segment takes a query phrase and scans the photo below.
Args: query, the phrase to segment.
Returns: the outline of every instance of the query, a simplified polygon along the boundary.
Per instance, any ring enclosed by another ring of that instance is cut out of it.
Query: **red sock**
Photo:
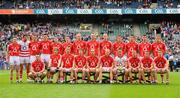
[[[20,68],[20,77],[22,80],[23,68],[23,64]]]

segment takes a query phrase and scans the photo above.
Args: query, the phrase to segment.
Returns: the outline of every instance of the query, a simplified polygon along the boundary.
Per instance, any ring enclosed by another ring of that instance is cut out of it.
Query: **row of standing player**
[[[109,49],[111,53],[113,53],[116,58],[117,54],[117,51],[120,47],[122,50],[122,55],[125,55],[127,52],[127,57],[131,57],[134,50],[137,52],[139,51],[140,56],[143,57],[145,52],[143,51],[146,51],[153,52],[153,56],[156,57],[158,52],[158,50],[160,50],[164,53],[166,49],[164,44],[159,36],[156,37],[156,41],[151,45],[145,36],[142,37],[143,41],[140,44],[136,43],[135,37],[131,36],[128,43],[124,43],[121,37],[122,36],[117,36],[116,41],[113,45],[109,40],[108,42],[108,35],[106,34],[103,35],[103,40],[100,42],[96,41],[96,35],[92,33],[91,36],[91,40],[87,42],[81,40],[81,35],[79,32],[76,36],[76,40],[72,44],[68,36],[65,39],[66,43],[60,43],[56,37],[53,42],[49,41],[47,35],[44,35],[42,41],[38,41],[37,37],[35,36],[30,37],[32,38],[30,42],[27,41],[25,36],[21,39],[23,41],[17,42],[15,37],[12,42],[8,46],[8,59],[11,66],[10,70],[11,68],[10,80],[13,80],[13,70],[15,65],[16,65],[16,69],[17,75],[16,79],[19,80],[19,73],[20,75],[20,81],[22,81],[23,65],[24,64],[26,65],[27,71],[27,77],[30,70],[30,63],[31,65],[34,60],[35,62],[35,55],[37,55],[41,54],[41,58],[44,62],[47,67],[50,60],[50,54],[54,54],[52,50],[56,49],[57,48],[60,55],[64,54],[64,50],[66,47],[70,47],[71,49],[70,53],[76,55],[78,55],[79,51],[79,49],[82,49],[84,54],[90,56],[90,50],[94,50],[95,51],[95,55],[99,56],[99,57],[105,54],[105,49]],[[20,66],[17,65],[22,65]]]

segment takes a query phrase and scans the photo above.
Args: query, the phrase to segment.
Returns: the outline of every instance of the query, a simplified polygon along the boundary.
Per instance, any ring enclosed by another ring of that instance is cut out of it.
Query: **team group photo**
[[[180,0],[0,0],[0,98],[145,98],[178,98],[180,95],[180,14]]]

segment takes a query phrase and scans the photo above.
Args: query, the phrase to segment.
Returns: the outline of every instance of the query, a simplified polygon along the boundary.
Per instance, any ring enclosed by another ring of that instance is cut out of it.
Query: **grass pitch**
[[[170,73],[170,84],[168,85],[163,84],[151,85],[130,84],[32,84],[26,83],[25,79],[24,78],[24,83],[20,84],[16,84],[16,83],[11,84],[9,81],[9,71],[4,71],[0,70],[0,98],[180,98],[180,73],[174,72],[175,73]]]

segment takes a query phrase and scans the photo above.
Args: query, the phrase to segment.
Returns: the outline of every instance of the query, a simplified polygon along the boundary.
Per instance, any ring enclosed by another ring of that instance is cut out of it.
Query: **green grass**
[[[179,98],[180,96],[180,73],[171,73],[170,76],[170,84],[168,85],[163,84],[153,85],[144,85],[132,84],[134,85],[128,84],[27,84],[29,83],[17,84],[16,83],[10,84],[9,81],[9,72],[7,71],[1,71],[0,69],[0,98],[121,98],[170,98]]]

